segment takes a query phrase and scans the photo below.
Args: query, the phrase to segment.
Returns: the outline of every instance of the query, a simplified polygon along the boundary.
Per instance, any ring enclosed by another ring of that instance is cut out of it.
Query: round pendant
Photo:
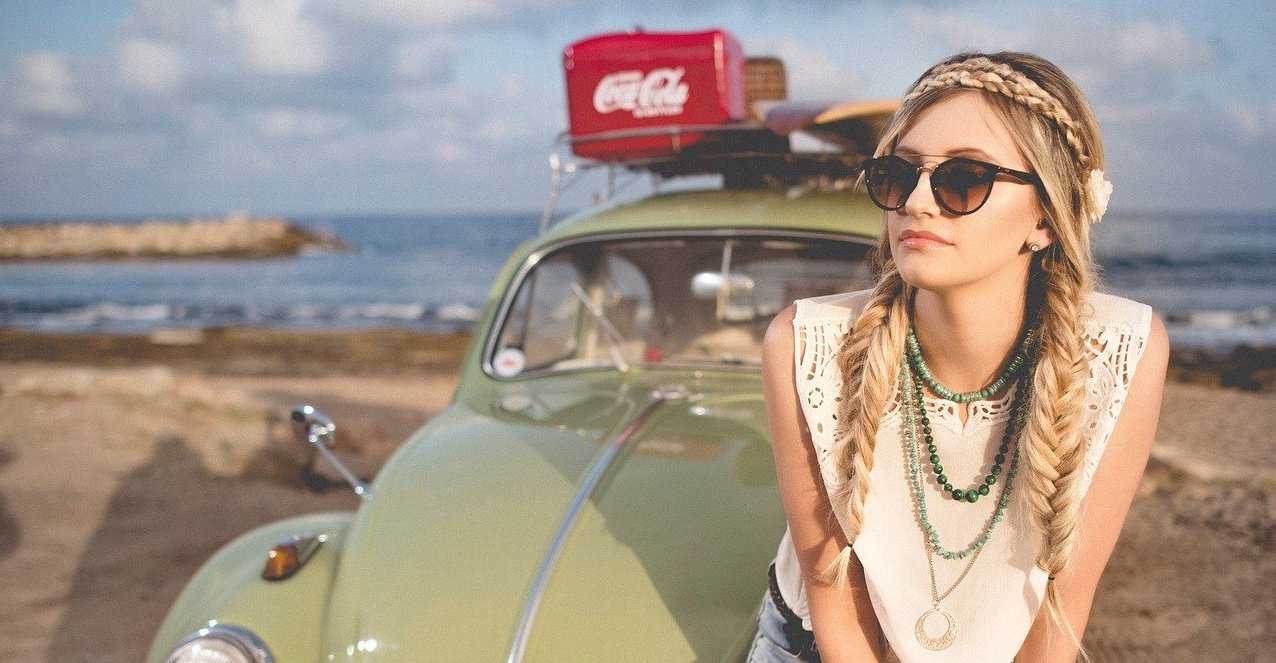
[[[932,651],[940,651],[952,645],[956,638],[958,631],[956,622],[953,616],[936,605],[921,615],[916,624],[916,636],[920,644]],[[938,636],[932,636],[927,633],[926,626],[927,618],[934,613],[943,617],[946,623],[946,630]]]

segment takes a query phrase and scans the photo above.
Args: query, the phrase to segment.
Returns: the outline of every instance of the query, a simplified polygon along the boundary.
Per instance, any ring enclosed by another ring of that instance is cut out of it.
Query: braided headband
[[[953,87],[963,87],[988,91],[1001,94],[1053,122],[1083,167],[1089,164],[1091,157],[1078,136],[1076,122],[1058,100],[1030,78],[1006,64],[996,62],[986,57],[979,56],[935,67],[906,94],[903,100],[904,104],[931,90]],[[1085,184],[1085,216],[1092,223],[1097,223],[1105,213],[1112,190],[1112,183],[1106,179],[1104,171],[1090,168],[1088,180]]]

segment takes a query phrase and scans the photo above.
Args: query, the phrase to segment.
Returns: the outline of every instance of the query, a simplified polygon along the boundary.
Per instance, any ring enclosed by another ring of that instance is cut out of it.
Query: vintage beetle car
[[[356,512],[311,514],[256,529],[226,546],[195,575],[166,618],[149,653],[149,661],[742,661],[753,636],[769,563],[785,527],[760,394],[759,345],[769,320],[793,299],[857,287],[869,278],[865,257],[879,231],[881,213],[847,183],[892,107],[880,104],[805,107],[782,102],[755,121],[734,124],[713,150],[683,151],[625,162],[553,160],[555,178],[591,168],[654,173],[658,179],[712,171],[724,176],[725,188],[661,193],[598,208],[546,227],[511,256],[498,277],[474,333],[452,404],[402,445],[369,486],[353,482],[364,499]],[[326,452],[334,425],[311,407],[293,413],[300,435]],[[769,150],[728,151],[763,143]]]

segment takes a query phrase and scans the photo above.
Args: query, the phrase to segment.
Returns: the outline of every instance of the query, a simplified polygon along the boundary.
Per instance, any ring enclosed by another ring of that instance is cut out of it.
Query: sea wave
[[[1238,268],[1263,268],[1276,270],[1276,256],[1267,251],[1226,251],[1222,252],[1207,252],[1187,255],[1162,252],[1130,253],[1098,257],[1105,270],[1128,269],[1165,268],[1171,269],[1231,266]]]
[[[1183,348],[1196,348],[1222,350],[1245,346],[1254,347],[1276,347],[1276,308],[1266,307],[1258,307],[1242,310],[1219,310],[1203,309],[1162,312],[1172,345]]]
[[[236,326],[260,326],[290,328],[333,328],[404,327],[433,332],[467,331],[478,318],[479,310],[462,302],[433,306],[422,303],[378,302],[334,304],[250,305],[223,304],[207,305],[149,303],[42,301],[0,301],[0,326],[39,331],[127,333],[139,333],[162,327],[193,328]]]
[[[0,301],[0,326],[30,330],[75,333],[144,333],[159,328],[204,328],[238,326],[314,329],[389,327],[444,333],[471,330],[482,311],[471,305],[458,302],[435,306],[419,302],[377,302],[330,304],[301,303],[289,305],[185,304],[134,302],[21,301]],[[1234,310],[1205,308],[1159,310],[1174,346],[1187,348],[1224,349],[1242,346],[1276,347],[1276,306]]]

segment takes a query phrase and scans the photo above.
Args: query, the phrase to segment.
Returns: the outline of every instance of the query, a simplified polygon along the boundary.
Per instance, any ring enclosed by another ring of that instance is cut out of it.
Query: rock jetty
[[[351,248],[337,238],[300,227],[278,218],[252,218],[242,215],[234,215],[224,218],[201,218],[185,220],[149,220],[138,223],[110,222],[61,222],[42,224],[0,224],[0,261],[177,258],[262,258],[294,255],[304,250],[345,251]]]

